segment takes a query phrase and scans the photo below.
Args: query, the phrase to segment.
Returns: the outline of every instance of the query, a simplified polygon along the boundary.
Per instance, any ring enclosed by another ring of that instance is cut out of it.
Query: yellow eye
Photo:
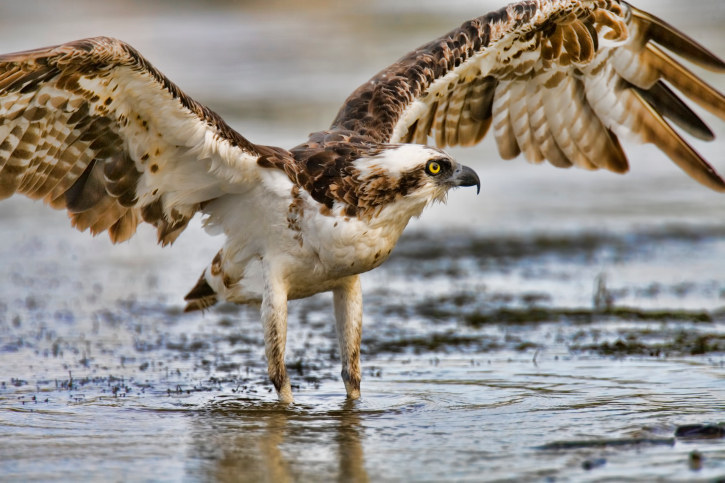
[[[431,161],[427,164],[426,169],[429,174],[435,175],[441,172],[441,165],[437,162],[433,161]]]

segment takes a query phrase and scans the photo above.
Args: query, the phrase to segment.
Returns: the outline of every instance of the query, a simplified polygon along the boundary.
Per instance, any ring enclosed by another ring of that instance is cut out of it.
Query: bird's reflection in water
[[[286,407],[275,402],[261,403],[257,400],[237,399],[218,399],[194,417],[187,473],[205,480],[230,481],[259,481],[282,482],[308,480],[368,481],[364,460],[360,411],[356,407],[356,402],[346,401],[335,408],[320,409],[297,404],[291,407]]]
[[[352,481],[359,482],[368,481],[367,473],[364,468],[364,456],[362,444],[362,430],[360,417],[360,413],[355,408],[356,401],[346,400],[340,413],[337,432],[338,438],[339,481]]]

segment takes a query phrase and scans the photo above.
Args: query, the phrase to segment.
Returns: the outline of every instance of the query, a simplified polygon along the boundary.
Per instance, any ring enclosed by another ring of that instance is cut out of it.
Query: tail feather
[[[214,305],[218,302],[218,297],[216,293],[208,283],[205,276],[206,272],[203,272],[197,283],[188,294],[183,298],[188,302],[183,312],[189,312],[199,310],[204,310]]]

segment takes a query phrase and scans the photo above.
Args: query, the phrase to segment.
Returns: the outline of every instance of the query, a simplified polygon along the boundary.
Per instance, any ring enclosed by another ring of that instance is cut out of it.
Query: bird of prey
[[[344,385],[349,399],[360,397],[360,346],[362,326],[362,299],[359,275],[386,261],[407,223],[431,202],[444,200],[451,187],[481,185],[475,172],[452,159],[441,147],[479,143],[492,125],[500,156],[511,159],[522,153],[530,162],[625,172],[629,164],[619,138],[655,144],[687,174],[709,188],[725,192],[725,182],[670,124],[697,138],[710,140],[714,134],[676,94],[676,91],[725,120],[725,97],[674,59],[676,55],[712,71],[725,72],[725,62],[662,20],[621,0],[527,0],[474,19],[407,54],[352,92],[329,127],[290,149],[255,144],[231,128],[217,114],[187,95],[128,44],[111,38],[90,38],[52,47],[0,56],[0,199],[19,193],[68,211],[72,226],[96,234],[106,231],[114,243],[129,239],[142,221],[157,227],[159,244],[173,243],[197,211],[205,215],[205,228],[225,233],[226,241],[186,297],[187,310],[205,309],[220,301],[260,305],[269,375],[281,402],[290,403],[293,397],[284,362],[288,301],[332,290]]]

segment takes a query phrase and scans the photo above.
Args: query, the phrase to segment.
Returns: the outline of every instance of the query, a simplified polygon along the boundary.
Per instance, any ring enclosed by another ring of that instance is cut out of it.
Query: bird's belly
[[[340,284],[342,279],[365,272],[377,267],[387,259],[395,245],[384,237],[374,236],[364,237],[360,236],[342,243],[340,239],[317,247],[310,243],[304,243],[292,252],[289,252],[284,275],[288,285],[288,298],[295,299],[307,297],[320,292],[330,291]]]
[[[313,266],[305,268],[312,271],[321,280],[332,280],[362,273],[375,268],[384,262],[390,255],[405,225],[405,223],[375,224],[353,217],[317,215],[314,211],[310,210],[313,214],[303,221],[301,250],[305,252],[303,260],[311,261]]]
[[[341,217],[319,215],[318,210],[306,209],[305,215],[294,220],[286,219],[286,223],[265,223],[266,249],[258,252],[253,250],[238,259],[240,277],[233,286],[225,290],[225,299],[239,303],[259,302],[262,298],[265,284],[265,270],[271,270],[287,285],[288,299],[297,299],[332,290],[341,284],[344,278],[371,270],[383,263],[390,255],[404,227],[404,223],[371,226],[369,222]],[[270,227],[280,227],[277,231]]]
[[[298,299],[308,297],[315,294],[332,290],[340,284],[342,279],[374,268],[384,261],[388,254],[381,249],[374,250],[369,247],[356,247],[351,245],[342,247],[328,247],[323,253],[306,244],[295,244],[286,244],[283,251],[269,251],[262,257],[254,257],[246,261],[241,271],[242,275],[234,284],[222,290],[224,299],[237,303],[261,303],[265,285],[264,278],[265,265],[262,258],[279,268],[278,276],[283,279],[286,286],[288,299]]]
[[[394,246],[395,242],[383,233],[373,230],[368,230],[358,235],[346,238],[331,239],[322,245],[326,248],[317,250],[318,265],[327,277],[338,278],[362,273],[375,268],[384,262],[389,256]]]

